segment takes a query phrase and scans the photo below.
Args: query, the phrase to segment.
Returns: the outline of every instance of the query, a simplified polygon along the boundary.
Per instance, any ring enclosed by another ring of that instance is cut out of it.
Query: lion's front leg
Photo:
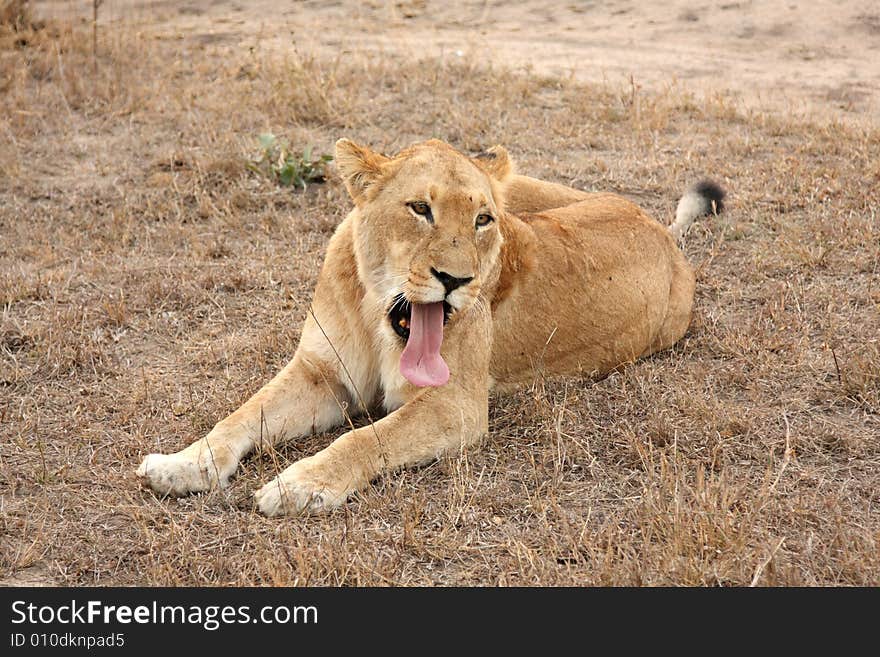
[[[254,449],[281,441],[305,436],[337,426],[343,422],[347,411],[356,408],[340,373],[335,353],[328,347],[323,333],[316,328],[313,321],[307,321],[303,331],[303,338],[295,357],[281,372],[230,416],[218,423],[208,435],[175,454],[151,454],[145,457],[136,473],[144,485],[163,495],[183,495],[225,486],[236,470],[241,459]],[[339,340],[339,349],[345,349],[345,340]],[[362,386],[365,382],[354,382]]]
[[[472,313],[461,321],[454,336],[450,336],[443,354],[449,364],[452,377],[445,386],[430,388],[410,388],[408,401],[397,410],[377,422],[344,434],[325,449],[292,465],[256,493],[256,501],[261,511],[269,516],[327,511],[342,505],[351,493],[362,489],[379,475],[404,467],[423,464],[479,439],[488,430],[488,367],[491,348],[491,326],[488,314]]]
[[[323,450],[292,465],[256,492],[256,501],[261,511],[270,516],[328,511],[342,505],[351,493],[362,489],[379,475],[404,467],[423,464],[477,440],[487,431],[488,391],[478,394],[467,393],[450,385],[444,388],[427,390],[390,415],[370,425],[346,433]]]

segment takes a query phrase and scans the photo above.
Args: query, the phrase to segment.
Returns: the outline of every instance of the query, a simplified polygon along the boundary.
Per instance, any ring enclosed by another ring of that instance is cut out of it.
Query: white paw
[[[309,459],[304,459],[287,468],[283,473],[265,485],[255,493],[255,499],[261,512],[269,517],[287,515],[312,514],[328,512],[345,503],[349,491],[342,487],[335,487],[318,475],[318,470],[308,464]]]
[[[137,474],[142,484],[162,495],[180,496],[226,486],[231,472],[226,473],[214,462],[209,453],[198,456],[188,454],[184,451],[173,454],[149,454],[143,460],[137,470]]]

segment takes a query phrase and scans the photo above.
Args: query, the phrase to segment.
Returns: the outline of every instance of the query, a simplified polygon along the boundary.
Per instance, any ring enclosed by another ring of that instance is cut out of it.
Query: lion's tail
[[[718,215],[723,209],[723,203],[726,193],[716,182],[709,180],[702,180],[687,190],[680,200],[677,206],[675,220],[669,227],[672,237],[677,241],[682,238],[694,221],[699,217],[706,215]]]

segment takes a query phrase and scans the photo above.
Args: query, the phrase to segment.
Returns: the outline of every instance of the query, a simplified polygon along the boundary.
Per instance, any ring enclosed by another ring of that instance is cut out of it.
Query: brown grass
[[[28,30],[35,27],[35,22],[33,19],[28,0],[0,0],[0,24],[3,28],[18,31]]]
[[[879,132],[875,127],[807,122],[782,115],[742,113],[726,96],[699,98],[680,88],[649,94],[640,89],[585,85],[471,66],[361,58],[332,61],[231,49],[196,37],[160,38],[148,28],[103,30],[95,55],[89,23],[51,22],[43,27],[3,23],[0,39],[0,579],[69,584],[223,585],[227,584],[830,585],[880,583],[880,321]],[[138,488],[133,471],[144,452],[179,450],[242,402],[291,357],[327,239],[350,204],[338,180],[297,194],[251,175],[244,166],[263,130],[327,153],[342,134],[391,150],[436,135],[469,152],[505,143],[524,172],[581,187],[622,192],[665,220],[685,184],[706,173],[721,179],[731,192],[728,215],[696,225],[685,250],[700,271],[693,329],[677,347],[602,380],[540,381],[512,396],[492,398],[491,434],[479,448],[385,478],[327,517],[269,520],[257,514],[250,495],[285,463],[320,449],[333,435],[318,436],[247,461],[229,490],[178,500],[160,500]]]

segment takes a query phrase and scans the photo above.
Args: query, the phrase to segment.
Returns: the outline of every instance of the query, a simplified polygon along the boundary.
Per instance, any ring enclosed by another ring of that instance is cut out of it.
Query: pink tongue
[[[411,304],[410,334],[400,360],[400,372],[412,384],[420,387],[445,385],[449,378],[449,370],[440,353],[443,336],[444,309],[442,301],[428,304]]]

